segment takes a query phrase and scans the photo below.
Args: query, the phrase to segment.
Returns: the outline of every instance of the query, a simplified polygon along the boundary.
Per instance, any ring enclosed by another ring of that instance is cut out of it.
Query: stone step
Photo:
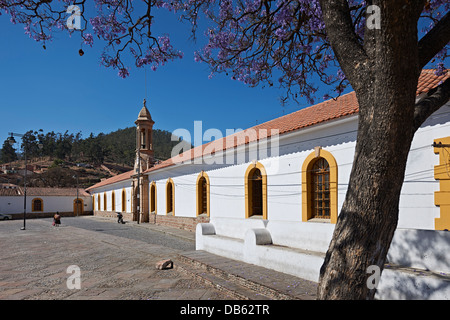
[[[271,298],[266,296],[230,281],[217,276],[203,269],[204,268],[195,267],[189,264],[184,263],[180,261],[176,261],[175,266],[176,269],[184,273],[189,275],[202,282],[212,286],[219,290],[223,292],[232,298],[240,300],[268,300]]]
[[[209,281],[209,277],[215,277],[213,280],[218,282],[219,286],[237,286],[253,292],[253,295],[249,295],[247,299],[265,299],[288,300],[296,299],[305,300],[315,299],[317,287],[317,283],[299,278],[291,275],[254,265],[212,254],[205,251],[198,250],[179,254],[178,261],[190,271],[199,277],[203,277],[205,281]],[[231,291],[235,290],[232,287]]]
[[[317,283],[265,268],[212,254],[207,251],[197,251],[185,252],[179,255],[178,260],[185,270],[203,281],[213,285],[238,299],[260,300],[267,299],[316,299]],[[423,299],[428,300],[432,299],[450,300],[450,274],[439,272],[390,264],[386,264],[381,278],[375,298],[381,300]]]

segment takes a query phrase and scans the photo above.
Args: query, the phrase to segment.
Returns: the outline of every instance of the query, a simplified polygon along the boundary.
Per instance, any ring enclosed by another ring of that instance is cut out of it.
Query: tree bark
[[[352,34],[347,37],[349,44],[342,34],[344,28],[336,29],[336,21],[349,21],[344,17],[350,13],[344,11],[347,1],[321,1],[323,16],[327,30],[327,35],[340,64],[356,93],[359,105],[358,133],[353,164],[347,194],[336,224],[335,230],[320,273],[318,292],[318,299],[374,299],[375,289],[369,289],[367,282],[369,276],[368,267],[374,264],[383,270],[386,257],[398,220],[398,206],[408,154],[415,130],[414,121],[415,94],[419,75],[417,24],[423,1],[412,1],[373,2],[381,8],[381,28],[377,30],[366,29],[364,43],[356,52],[361,52],[356,60],[348,51],[356,49]],[[335,12],[336,6],[341,6],[341,16]],[[361,67],[364,72],[361,76]]]

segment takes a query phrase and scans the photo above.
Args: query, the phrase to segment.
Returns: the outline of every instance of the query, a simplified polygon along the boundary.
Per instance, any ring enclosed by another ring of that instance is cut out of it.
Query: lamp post
[[[23,221],[23,226],[20,230],[26,230],[26,187],[27,167],[27,147],[25,143],[24,146],[24,153],[25,163],[24,182],[24,202]],[[11,136],[8,139],[11,146],[13,146],[16,141],[13,136],[19,137],[23,137],[25,135],[21,134],[13,133],[7,133]]]
[[[79,179],[78,172],[77,174],[72,177],[75,178],[76,178],[76,187],[77,185],[76,194],[77,194],[76,199],[75,205],[76,211],[76,215],[78,218],[79,210],[79,203],[80,205],[79,198]]]

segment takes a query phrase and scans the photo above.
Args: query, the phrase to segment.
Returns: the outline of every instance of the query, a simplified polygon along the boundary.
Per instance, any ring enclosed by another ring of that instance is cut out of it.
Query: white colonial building
[[[82,189],[70,188],[52,188],[30,187],[26,187],[26,198],[24,188],[13,184],[0,184],[0,213],[11,215],[15,218],[21,218],[25,210],[27,218],[51,217],[58,211],[62,216],[85,215],[92,214],[92,196]]]
[[[114,215],[118,211],[123,212],[126,218],[146,222],[170,225],[196,231],[196,247],[216,254],[262,266],[317,282],[319,274],[347,188],[354,155],[357,134],[358,106],[356,95],[352,93],[321,103],[194,148],[159,164],[153,164],[151,132],[153,121],[145,105],[139,115],[137,123],[137,147],[141,155],[134,170],[101,182],[89,188],[92,197],[95,215]],[[450,298],[450,232],[444,231],[450,229],[450,104],[446,104],[429,118],[416,133],[410,150],[400,202],[399,222],[388,256],[390,266],[384,270],[378,292],[378,298]],[[436,77],[431,70],[423,70],[417,91],[418,99],[448,76]],[[392,268],[395,264],[408,269]],[[420,275],[411,270],[421,270]]]

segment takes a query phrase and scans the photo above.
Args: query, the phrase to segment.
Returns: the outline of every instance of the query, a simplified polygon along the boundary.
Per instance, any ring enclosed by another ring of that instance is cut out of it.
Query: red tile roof
[[[27,187],[26,191],[28,196],[33,197],[33,196],[37,197],[42,196],[70,196],[77,197],[77,188],[49,188],[31,187]],[[0,196],[24,196],[24,191],[23,187],[19,186],[13,187],[4,187],[0,188]],[[78,193],[79,197],[89,197],[90,195],[83,189],[78,189]]]
[[[422,94],[427,92],[437,86],[442,82],[449,78],[450,78],[450,69],[448,69],[445,75],[441,76],[437,76],[434,74],[435,70],[433,69],[423,69],[419,78],[417,92],[416,90],[416,95]]]
[[[355,93],[354,91],[343,95],[335,99],[331,99],[278,118],[269,121],[234,134],[193,148],[181,154],[160,163],[146,170],[145,173],[152,172],[167,167],[203,156],[207,156],[216,152],[236,147],[271,135],[271,130],[277,130],[280,135],[328,121],[359,113],[359,107]],[[419,78],[417,91],[417,95],[427,92],[438,85],[443,81],[450,77],[450,71],[443,76],[436,76],[433,69],[424,69]],[[130,178],[134,171],[130,171],[117,180],[118,176],[103,181],[87,189],[88,190],[103,186]],[[266,129],[268,136],[264,135],[265,131],[260,129]],[[258,134],[263,133],[261,137]]]
[[[110,178],[104,180],[86,189],[86,191],[88,191],[92,189],[104,186],[122,181],[129,179],[130,179],[133,174],[135,174],[134,170],[130,170],[130,171],[120,174]]]

